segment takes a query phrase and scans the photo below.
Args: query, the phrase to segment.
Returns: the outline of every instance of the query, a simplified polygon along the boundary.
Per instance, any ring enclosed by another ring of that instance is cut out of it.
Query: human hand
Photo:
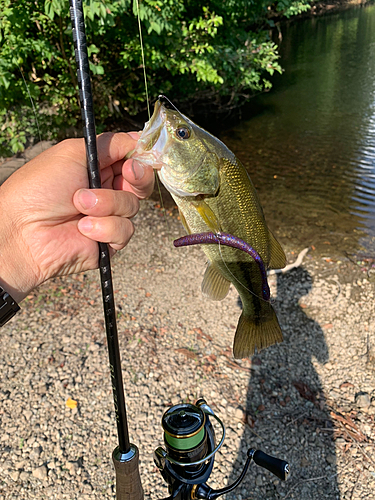
[[[18,303],[34,288],[50,278],[98,268],[98,241],[108,243],[112,253],[126,246],[134,231],[134,227],[130,219],[139,211],[139,200],[151,194],[154,181],[152,168],[143,166],[134,160],[124,160],[125,155],[135,148],[139,133],[106,133],[98,136],[98,154],[101,173],[102,189],[89,189],[84,139],[68,139],[47,150],[26,164],[12,175],[0,188],[0,283]]]

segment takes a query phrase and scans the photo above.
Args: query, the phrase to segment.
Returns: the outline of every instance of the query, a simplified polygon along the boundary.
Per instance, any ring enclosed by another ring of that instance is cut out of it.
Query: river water
[[[289,243],[300,248],[313,245],[318,250],[328,255],[350,253],[372,256],[375,252],[375,5],[321,17],[302,20],[283,27],[280,47],[283,75],[275,78],[272,91],[254,98],[246,111],[247,118],[219,136],[246,166],[257,189],[270,227],[283,243]]]

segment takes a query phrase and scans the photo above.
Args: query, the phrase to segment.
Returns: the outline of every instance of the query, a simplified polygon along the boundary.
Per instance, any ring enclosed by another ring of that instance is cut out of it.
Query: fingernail
[[[129,132],[128,134],[132,139],[137,140],[138,140],[140,136],[140,132]]]
[[[92,208],[96,205],[98,200],[96,196],[92,191],[85,189],[81,189],[78,194],[78,200],[81,205],[84,209],[88,209]]]
[[[134,174],[135,180],[141,180],[144,175],[144,170],[143,166],[139,163],[135,161],[133,161],[132,164],[132,170]]]
[[[79,222],[79,228],[81,232],[88,233],[92,230],[93,226],[93,224],[90,218],[86,217],[83,217]]]

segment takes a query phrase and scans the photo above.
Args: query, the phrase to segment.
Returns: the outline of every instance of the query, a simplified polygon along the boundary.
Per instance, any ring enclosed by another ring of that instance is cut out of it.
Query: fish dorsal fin
[[[219,301],[223,299],[227,296],[230,286],[230,281],[223,277],[222,275],[212,263],[208,263],[204,276],[203,281],[201,287],[202,293],[208,297],[213,300]]]
[[[286,257],[284,252],[281,246],[271,232],[269,230],[270,253],[270,261],[268,265],[268,269],[283,269],[286,265]]]
[[[212,210],[206,202],[202,200],[197,200],[191,203],[195,208],[210,230],[215,233],[221,232],[221,227],[219,222],[216,216]]]

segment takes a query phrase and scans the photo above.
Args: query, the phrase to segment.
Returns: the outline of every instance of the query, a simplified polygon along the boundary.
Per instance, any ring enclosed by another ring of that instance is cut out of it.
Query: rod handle
[[[256,450],[252,455],[254,462],[258,465],[268,470],[275,475],[280,479],[284,481],[287,479],[289,472],[289,464],[285,461],[268,455],[260,450]]]
[[[144,495],[139,470],[139,453],[138,449],[134,444],[130,444],[130,450],[126,453],[122,453],[118,447],[113,452],[112,457],[116,474],[116,500],[144,500]]]

